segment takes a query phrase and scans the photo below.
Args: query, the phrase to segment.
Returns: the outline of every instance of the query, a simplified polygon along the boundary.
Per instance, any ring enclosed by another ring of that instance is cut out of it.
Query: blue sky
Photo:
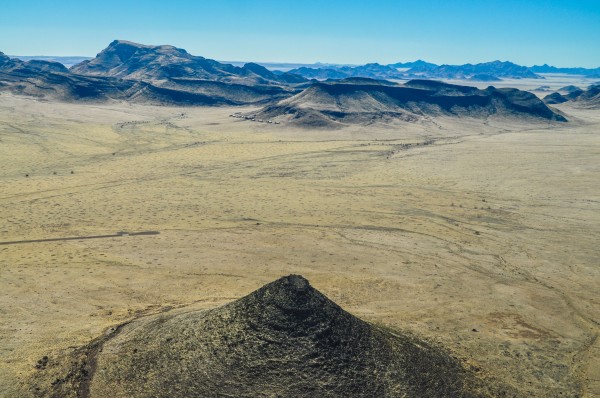
[[[170,1],[60,0],[3,0],[0,6],[0,52],[17,55],[95,55],[115,39],[125,39],[146,44],[171,44],[185,49],[193,54],[221,60],[297,62],[363,63],[370,62],[388,63],[424,59],[432,62],[456,64],[482,62],[500,59],[527,65],[547,63],[558,66],[600,67],[600,0],[512,0],[380,1],[326,0],[282,1],[268,0]]]

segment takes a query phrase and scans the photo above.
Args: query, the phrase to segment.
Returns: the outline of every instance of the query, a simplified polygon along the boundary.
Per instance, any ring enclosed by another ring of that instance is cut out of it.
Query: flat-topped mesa
[[[10,58],[0,51],[0,71],[9,73],[26,78],[42,73],[60,73],[64,74],[70,72],[61,63],[53,61],[43,60],[33,60],[25,61],[15,58]]]
[[[137,51],[148,52],[153,52],[178,55],[184,57],[192,57],[186,50],[170,45],[146,45],[124,40],[115,40],[109,44],[109,45],[103,52],[113,52],[125,54],[134,53]]]
[[[201,60],[205,58],[191,56],[187,51],[168,45],[161,45],[157,46],[140,44],[122,40],[114,40],[94,58],[73,66],[70,70],[74,73],[88,75],[120,77],[122,78],[163,77],[162,75],[152,75],[150,72],[158,67],[165,66],[176,63],[189,63],[192,59]]]
[[[335,128],[347,124],[361,124],[370,125],[378,121],[385,123],[396,120],[410,122],[416,122],[431,117],[439,116],[459,118],[487,119],[491,117],[516,120],[525,123],[543,123],[566,120],[563,116],[548,107],[532,93],[514,89],[489,87],[483,90],[474,87],[457,85],[428,80],[412,80],[402,85],[374,84],[371,80],[366,85],[364,81],[324,82],[316,82],[300,93],[267,106],[255,113],[261,119],[271,119],[295,124],[302,127],[312,127]]]
[[[168,45],[145,45],[123,40],[114,40],[94,58],[73,66],[70,70],[73,74],[103,77],[114,77],[126,79],[152,81],[159,84],[177,85],[177,79],[188,79],[206,81],[219,81],[233,83],[243,83],[248,85],[298,83],[305,81],[303,78],[285,73],[279,76],[259,65],[250,63],[241,68],[199,56],[192,55],[183,49]]]

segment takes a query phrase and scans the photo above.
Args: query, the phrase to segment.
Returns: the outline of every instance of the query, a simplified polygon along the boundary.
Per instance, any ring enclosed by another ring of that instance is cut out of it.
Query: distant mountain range
[[[600,78],[600,67],[598,68],[590,69],[578,67],[570,68],[559,68],[545,64],[541,66],[533,66],[528,68],[535,73],[555,73],[577,75],[581,75],[590,77],[595,78]]]
[[[58,62],[62,64],[69,69],[72,66],[87,60],[91,59],[91,57],[77,56],[19,56],[9,55],[10,58],[16,58],[23,61],[39,60],[44,61],[49,61]]]
[[[421,60],[411,62],[401,62],[384,65],[373,63],[362,65],[323,64],[323,63],[308,64],[265,62],[248,63],[244,62],[218,62],[218,64],[230,67],[244,68],[248,65],[258,65],[270,71],[283,79],[289,78],[290,73],[309,79],[325,80],[330,79],[339,79],[351,77],[363,77],[375,79],[407,80],[416,78],[469,80],[474,81],[498,81],[504,79],[541,78],[538,74],[549,74],[553,73],[586,76],[592,78],[600,78],[600,67],[591,69],[582,67],[560,68],[548,65],[521,66],[510,62],[495,61],[476,64],[450,65],[439,65]],[[105,63],[115,52],[117,47],[121,47],[121,53],[128,44],[137,47],[159,49],[158,53],[170,58],[170,63],[177,58],[190,60],[195,59],[198,64],[208,61],[217,62],[200,57],[195,57],[180,49],[170,46],[145,46],[125,41],[116,41],[94,59],[83,57],[23,56],[12,56],[24,61],[35,60],[53,61],[63,63],[67,68],[81,63],[80,69],[87,63],[92,62],[83,70],[87,74],[93,74],[99,71],[94,69],[99,63]],[[141,62],[146,62],[143,54],[138,53],[130,63]],[[267,80],[280,80],[268,74]],[[263,71],[258,71],[259,76],[266,73]],[[123,76],[123,71],[114,72]],[[97,59],[101,56],[102,60]]]
[[[466,80],[479,81],[497,81],[503,79],[544,79],[537,73],[559,73],[579,75],[584,75],[590,77],[600,77],[600,68],[593,69],[577,68],[558,68],[545,65],[530,67],[522,66],[509,62],[496,61],[476,64],[452,65],[438,65],[419,60],[414,62],[383,65],[374,63],[358,66],[340,66],[330,65],[322,67],[303,67],[289,70],[289,73],[296,74],[309,79],[338,79],[350,77],[363,77],[379,79],[405,80],[418,78]]]
[[[186,51],[169,45],[151,46],[116,39],[92,59],[86,59],[68,69],[61,63],[51,60],[21,60],[0,54],[0,91],[46,99],[76,102],[122,101],[147,104],[220,106],[221,105],[264,105],[261,114],[265,119],[281,116],[306,126],[335,123],[369,123],[378,118],[397,118],[409,121],[435,115],[478,117],[500,115],[510,117],[526,117],[560,121],[565,119],[531,93],[513,89],[494,89],[479,90],[473,87],[450,85],[423,78],[464,79],[468,81],[491,81],[507,78],[538,78],[530,69],[508,62],[493,62],[463,66],[437,65],[423,61],[382,65],[375,63],[358,66],[321,65],[317,68],[300,67],[287,72],[270,70],[256,63],[248,63],[238,66],[192,55]],[[555,102],[574,101],[587,106],[598,106],[593,92],[576,96],[578,87],[554,97]],[[415,77],[403,85],[388,81],[408,78]]]

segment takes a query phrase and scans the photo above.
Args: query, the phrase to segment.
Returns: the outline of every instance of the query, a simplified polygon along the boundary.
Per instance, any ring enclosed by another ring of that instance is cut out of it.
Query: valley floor
[[[308,131],[229,118],[230,113],[252,109],[194,108],[49,103],[0,94],[0,397],[35,395],[30,376],[43,371],[34,366],[45,355],[51,360],[128,320],[172,307],[213,307],[234,300],[283,275],[297,273],[345,309],[366,320],[419,334],[448,348],[480,370],[481,376],[510,383],[527,396],[600,397],[600,266],[600,134],[600,114],[562,106],[571,123],[523,127],[515,122],[438,119],[386,127],[357,127],[327,131]],[[104,238],[8,244],[4,242],[118,234],[122,232],[159,231],[159,235],[126,235]]]

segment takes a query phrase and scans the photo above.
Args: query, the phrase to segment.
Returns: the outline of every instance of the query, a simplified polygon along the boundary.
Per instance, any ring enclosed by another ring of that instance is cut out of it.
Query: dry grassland
[[[0,245],[0,397],[31,396],[37,361],[48,355],[49,361],[134,317],[178,306],[213,307],[242,296],[282,275],[298,273],[347,310],[363,319],[419,334],[444,345],[480,369],[482,375],[512,384],[526,396],[600,396],[600,267],[600,113],[561,106],[572,122],[564,124],[526,126],[513,121],[428,120],[389,127],[356,127],[330,131],[308,131],[229,118],[229,113],[251,109],[143,107],[123,104],[95,105],[47,103],[1,94],[0,99],[0,242],[109,234],[121,231],[160,231],[160,235]]]

